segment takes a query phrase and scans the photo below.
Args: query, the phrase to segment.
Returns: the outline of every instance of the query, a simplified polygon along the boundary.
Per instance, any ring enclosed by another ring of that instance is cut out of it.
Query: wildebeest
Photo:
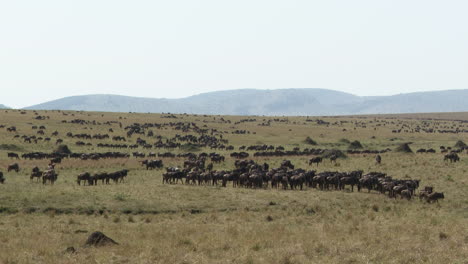
[[[86,182],[89,182],[90,176],[91,176],[90,173],[86,172],[84,173],[82,173],[77,176],[77,181],[78,185],[81,185],[81,181],[85,182],[84,183],[85,186]]]
[[[19,155],[17,153],[9,152],[8,154],[7,152],[7,156],[10,158],[20,159]]]
[[[125,177],[129,174],[127,169],[123,169],[115,172],[110,173],[102,172],[104,173],[99,173],[92,175],[90,173],[86,172],[78,175],[77,178],[77,182],[80,186],[82,181],[85,183],[82,185],[86,185],[87,182],[89,186],[93,185],[97,185],[97,184],[100,179],[102,183],[109,184],[111,179],[115,183],[123,182]]]
[[[0,183],[3,184],[5,180],[3,173],[3,172],[0,171]]]
[[[430,194],[429,193],[426,197],[426,200],[428,203],[435,202],[433,201],[438,202],[439,199],[444,199],[445,197],[444,198],[444,194],[443,192],[439,193],[440,192],[435,192]]]
[[[459,154],[453,153],[449,153],[451,154],[446,154],[444,157],[444,161],[450,160],[450,162],[455,162],[460,161],[460,159],[458,155]]]
[[[319,163],[321,163],[323,161],[322,157],[316,157],[309,160],[309,165],[313,165],[311,164],[316,163],[318,167]]]
[[[285,168],[294,169],[294,165],[292,164],[290,160],[283,160],[281,163],[281,168]]]
[[[411,190],[407,189],[406,190],[402,190],[400,194],[401,196],[401,198],[406,198],[406,199],[410,200],[412,196],[412,194]]]
[[[37,166],[33,168],[32,171],[30,178],[31,182],[34,178],[37,178],[37,181],[39,181],[43,174],[43,173]]]
[[[13,170],[17,172],[18,172],[20,168],[18,163],[13,163],[15,164],[12,164],[7,167],[7,171],[9,172]]]
[[[424,190],[421,190],[419,194],[419,196],[420,200],[425,199],[426,199],[426,198],[429,194],[433,193],[433,187],[431,186],[425,186]]]
[[[56,170],[48,170],[44,172],[42,176],[43,184],[47,184],[47,182],[50,182],[52,186],[57,179],[58,178],[58,174],[54,171]]]
[[[143,160],[145,161],[141,161],[142,165],[145,165],[147,170],[149,169],[162,168],[163,166],[163,161],[161,160]]]
[[[381,164],[381,161],[382,159],[380,155],[377,155],[375,159],[377,164]]]
[[[418,153],[426,153],[426,149],[419,149],[415,152]]]
[[[52,161],[49,162],[56,164],[60,164],[62,160],[62,158],[61,157],[57,157],[50,160]]]

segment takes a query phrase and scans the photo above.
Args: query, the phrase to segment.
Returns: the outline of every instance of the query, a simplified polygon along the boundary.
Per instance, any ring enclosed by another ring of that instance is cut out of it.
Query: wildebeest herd
[[[297,168],[288,160],[284,160],[278,168],[269,169],[268,163],[258,164],[252,160],[236,160],[234,170],[227,170],[213,171],[204,167],[203,157],[197,159],[186,161],[183,168],[173,167],[168,167],[163,175],[162,183],[171,184],[184,183],[188,185],[209,186],[218,186],[226,187],[230,183],[235,187],[240,187],[256,189],[265,189],[302,190],[306,188],[313,188],[323,190],[344,190],[348,186],[353,192],[355,187],[360,191],[365,188],[369,192],[374,191],[395,198],[398,196],[409,200],[415,195],[420,183],[420,180],[404,179],[394,179],[384,173],[372,172],[363,175],[363,171],[339,172],[335,172],[327,171],[318,173],[314,170],[306,170]],[[419,193],[419,197],[424,199],[428,202],[436,201],[444,197],[443,193],[433,193],[431,188],[429,192],[427,188]]]
[[[40,181],[44,184],[54,184],[59,177],[53,165],[61,163],[63,159],[71,159],[95,161],[106,159],[133,158],[142,159],[139,163],[147,170],[164,169],[163,159],[143,159],[157,157],[162,158],[187,158],[180,167],[167,167],[162,175],[162,182],[166,184],[210,185],[229,186],[262,189],[267,188],[289,190],[301,190],[313,188],[324,190],[343,190],[348,188],[352,191],[365,189],[395,197],[412,198],[419,187],[419,181],[408,179],[395,179],[383,173],[372,172],[366,173],[360,170],[346,172],[328,171],[319,172],[295,167],[290,160],[284,160],[279,167],[273,168],[267,163],[260,164],[247,158],[264,159],[303,156],[308,157],[308,165],[317,167],[326,159],[335,165],[341,154],[333,149],[304,147],[295,147],[290,150],[281,145],[261,144],[237,146],[238,151],[233,151],[236,147],[226,138],[225,134],[242,135],[253,135],[257,133],[242,129],[236,129],[230,132],[193,122],[185,122],[178,120],[160,123],[132,123],[125,126],[119,121],[99,122],[74,118],[73,120],[63,120],[62,123],[86,126],[109,126],[118,124],[119,128],[113,127],[97,133],[81,132],[60,132],[56,130],[47,137],[47,126],[32,125],[37,135],[19,135],[19,129],[15,126],[8,127],[7,131],[14,134],[14,138],[21,139],[25,142],[38,144],[42,141],[51,141],[52,137],[63,135],[68,139],[81,140],[74,143],[79,147],[117,148],[123,152],[89,152],[85,153],[73,152],[68,153],[58,152],[26,152],[22,154],[8,152],[6,157],[17,160],[6,168],[8,172],[17,172],[21,169],[19,163],[21,159],[32,160],[49,160],[52,166],[43,171],[36,167],[32,169],[30,179]],[[131,170],[127,168],[112,172],[82,173],[77,176],[76,182],[80,185],[97,185],[99,181],[103,184],[122,183]],[[450,129],[434,130],[425,123],[416,127],[411,127],[402,121],[381,121],[375,128],[386,125],[402,126],[392,133],[446,133]],[[374,156],[377,164],[382,164],[382,154],[392,151],[389,147],[381,150],[361,149],[347,149],[342,154]],[[196,154],[191,152],[175,153],[168,151],[160,153],[153,152],[145,153],[138,148],[150,149],[181,150],[195,148],[206,148],[227,151],[229,153],[204,153]],[[260,122],[258,126],[270,126],[274,124],[297,124],[284,118],[258,120],[253,118],[234,123],[237,124]],[[462,146],[457,150],[440,146],[441,153],[445,153],[444,161],[456,162],[460,161],[459,153],[466,148]],[[212,170],[216,165],[227,161],[224,155],[236,159],[233,170]],[[315,120],[307,118],[306,122],[312,122],[319,126],[340,126],[348,122],[344,121],[332,123],[319,119]],[[176,135],[164,136],[157,135],[154,130],[176,130]],[[374,122],[354,121],[354,128],[364,128]],[[230,120],[213,117],[218,124],[232,124]],[[434,148],[418,149],[417,153],[435,153]],[[106,140],[112,142],[94,144],[88,140]],[[435,196],[425,190],[422,197],[428,199]],[[119,129],[126,133],[122,135],[113,134]],[[0,182],[5,183],[5,177],[1,173]],[[55,138],[56,143],[63,143],[63,139]],[[177,119],[177,116],[169,115],[168,119]],[[463,129],[456,129],[456,133],[464,133]],[[133,150],[128,153],[123,149]],[[205,125],[209,120],[204,120]]]
[[[162,184],[172,184],[183,183],[188,185],[209,186],[218,186],[227,187],[230,182],[233,187],[240,187],[256,189],[262,189],[303,190],[307,188],[326,190],[344,190],[348,187],[352,193],[355,187],[358,191],[365,189],[369,192],[374,191],[394,198],[398,196],[409,200],[415,195],[421,181],[410,179],[394,179],[384,173],[372,172],[364,174],[362,170],[348,172],[326,171],[318,173],[314,170],[307,170],[295,167],[290,160],[283,160],[279,168],[270,168],[268,163],[259,164],[252,160],[235,160],[235,170],[213,170],[213,163],[205,165],[206,158],[211,158],[212,162],[224,161],[224,157],[215,153],[202,153],[198,155],[191,153],[185,155],[181,155],[188,158],[181,167],[167,167],[162,176]],[[123,169],[110,173],[104,172],[92,174],[88,172],[79,174],[76,181],[78,185],[97,185],[100,180],[102,184],[118,183],[123,182],[130,170]],[[43,173],[37,166],[32,169],[30,178],[32,182],[34,178],[41,179],[43,184],[49,183],[53,185],[58,178],[58,174],[55,170],[55,165],[52,161]],[[437,193],[426,187],[419,195],[429,203],[445,197],[443,193]],[[163,160],[147,160],[139,161],[147,170],[154,169],[163,169]],[[20,168],[18,162],[8,166],[8,172],[13,171],[18,172]],[[323,157],[316,157],[309,160],[309,165],[322,163]],[[444,160],[448,159],[458,161],[459,157],[456,153],[446,154]],[[0,183],[4,183],[5,179],[0,171]],[[381,156],[377,154],[376,159],[377,163],[381,163]],[[336,156],[331,156],[330,161],[336,161]]]

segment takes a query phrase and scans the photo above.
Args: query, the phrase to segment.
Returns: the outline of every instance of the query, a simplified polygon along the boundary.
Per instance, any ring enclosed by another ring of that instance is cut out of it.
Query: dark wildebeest
[[[294,165],[292,164],[290,160],[283,160],[280,166],[282,168],[288,168],[293,170],[294,169]]]
[[[460,159],[457,153],[449,153],[451,154],[446,154],[444,157],[444,161],[450,160],[451,163],[454,162],[460,161]]]
[[[316,163],[318,168],[319,162],[320,164],[323,160],[322,157],[316,157],[309,160],[309,165],[313,165],[311,164]]]
[[[377,164],[381,164],[381,161],[382,159],[380,155],[377,155],[375,159]]]
[[[9,152],[8,154],[7,152],[7,156],[10,158],[20,159],[19,155],[17,153]]]
[[[78,185],[81,185],[81,181],[85,182],[84,183],[85,186],[86,182],[89,182],[90,176],[91,176],[90,173],[86,172],[85,173],[79,174],[77,177],[77,181]]]
[[[3,172],[0,171],[0,183],[3,184],[5,180],[3,173]]]
[[[429,193],[426,197],[426,200],[428,203],[435,202],[433,201],[438,202],[439,199],[443,199],[445,198],[444,195],[443,191],[442,193],[435,192],[430,194]]]
[[[332,162],[336,163],[337,157],[338,159],[337,155],[332,155],[330,158],[330,162]]]
[[[40,170],[37,166],[33,168],[32,171],[30,178],[31,182],[34,178],[38,178],[37,179],[38,182],[42,176],[43,173]]]
[[[19,167],[18,163],[14,163],[14,164],[9,165],[7,169],[8,173],[9,172],[13,170],[17,172],[18,172],[20,168]]]
[[[402,190],[400,194],[401,196],[401,198],[405,198],[409,200],[412,198],[412,191],[409,189],[405,189],[407,190]]]
[[[52,186],[57,179],[58,177],[58,173],[57,175],[54,170],[48,170],[44,172],[42,177],[43,183],[43,184],[47,184],[48,180]]]
[[[62,159],[61,157],[57,157],[52,159],[51,159],[50,163],[59,164],[61,163]]]
[[[425,186],[424,190],[421,190],[419,194],[419,196],[420,200],[425,199],[426,199],[429,194],[433,193],[433,189],[435,189],[431,186]]]
[[[146,163],[146,167],[147,171],[148,169],[161,168],[163,167],[163,161],[161,160],[150,160]]]

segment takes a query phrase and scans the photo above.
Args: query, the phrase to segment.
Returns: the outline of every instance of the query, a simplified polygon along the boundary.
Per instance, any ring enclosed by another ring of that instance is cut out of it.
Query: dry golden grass
[[[410,154],[386,153],[380,166],[376,165],[372,155],[354,155],[340,161],[335,165],[326,161],[317,168],[307,166],[307,157],[289,157],[297,167],[327,170],[347,171],[359,169],[384,172],[396,178],[412,177],[445,193],[446,199],[437,204],[429,204],[416,200],[391,199],[381,194],[364,192],[304,190],[300,191],[257,190],[227,187],[172,185],[162,185],[161,171],[147,171],[140,167],[136,158],[94,161],[66,160],[58,166],[59,180],[53,187],[29,181],[30,169],[37,165],[43,168],[48,161],[18,161],[23,169],[18,173],[5,173],[5,166],[15,161],[7,159],[5,150],[0,150],[0,170],[6,174],[6,183],[0,187],[0,263],[468,263],[468,187],[466,154],[461,154],[461,162],[453,164],[443,162],[441,154]],[[85,119],[103,123],[107,121],[121,121],[124,126],[136,122],[164,122],[187,121],[228,132],[222,136],[235,146],[258,144],[284,145],[288,150],[294,147],[348,148],[339,139],[358,140],[368,149],[394,148],[399,143],[411,141],[411,149],[445,146],[453,146],[458,139],[468,142],[467,134],[405,133],[393,134],[391,130],[401,127],[400,121],[413,127],[425,121],[416,118],[431,118],[431,115],[397,117],[324,117],[320,119],[330,122],[329,126],[306,122],[307,117],[290,117],[288,122],[274,122],[269,126],[257,126],[271,117],[255,117],[257,122],[233,124],[246,117],[223,117],[232,124],[219,123],[220,116],[187,116],[177,115],[178,119],[169,119],[150,114],[93,113],[39,111],[39,115],[51,116],[49,120],[37,121],[30,110],[25,115],[11,110],[7,112],[0,111],[0,125],[17,126],[19,135],[34,135],[31,125],[46,125],[46,137],[56,130],[74,152],[130,151],[75,146],[76,139],[65,138],[65,132],[97,134],[107,132],[111,126],[115,132],[110,135],[125,135],[118,125],[89,125],[63,124],[60,120]],[[118,170],[129,167],[130,172],[126,183],[94,186],[78,186],[75,181],[77,174],[86,171],[93,172]],[[4,129],[0,129],[0,144],[14,144],[28,151],[50,152],[55,146],[55,136],[50,143],[28,144],[16,138]],[[115,240],[121,245],[96,249],[82,247],[89,233],[100,230]],[[170,129],[153,129],[156,135],[167,137],[184,133]],[[269,162],[272,168],[278,166],[283,158],[254,158],[259,162]],[[215,169],[232,169],[234,160],[229,158],[224,163],[215,165]],[[465,124],[454,121],[434,121],[441,127]],[[166,166],[182,164],[183,159],[163,159]],[[303,142],[307,135],[318,142],[319,146],[307,146]],[[444,119],[466,119],[468,114],[458,113],[454,118],[444,113]],[[244,129],[250,131],[248,135],[235,135],[230,131]],[[65,249],[71,245],[77,249],[76,254],[65,253]],[[366,122],[366,128],[355,128],[352,122]],[[83,140],[94,143],[112,143],[111,140]],[[137,150],[145,152],[166,152],[166,150]],[[395,123],[383,125],[383,119]],[[150,143],[157,140],[145,137]],[[229,152],[216,150],[227,156]],[[342,124],[333,124],[340,121],[348,121]]]

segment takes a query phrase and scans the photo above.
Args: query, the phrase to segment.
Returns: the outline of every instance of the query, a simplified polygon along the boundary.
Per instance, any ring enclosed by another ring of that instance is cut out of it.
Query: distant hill
[[[8,107],[2,104],[0,104],[0,109],[8,109],[11,107]]]
[[[24,108],[39,110],[72,110],[122,112],[143,112],[160,113],[164,112],[177,113],[214,114],[239,115],[341,115],[364,114],[438,112],[457,112],[468,111],[468,105],[465,101],[468,96],[468,90],[454,90],[412,93],[389,96],[381,96],[363,97],[337,91],[324,89],[283,89],[269,90],[241,89],[206,93],[179,99],[162,99],[133,97],[114,95],[89,95],[68,97]]]

